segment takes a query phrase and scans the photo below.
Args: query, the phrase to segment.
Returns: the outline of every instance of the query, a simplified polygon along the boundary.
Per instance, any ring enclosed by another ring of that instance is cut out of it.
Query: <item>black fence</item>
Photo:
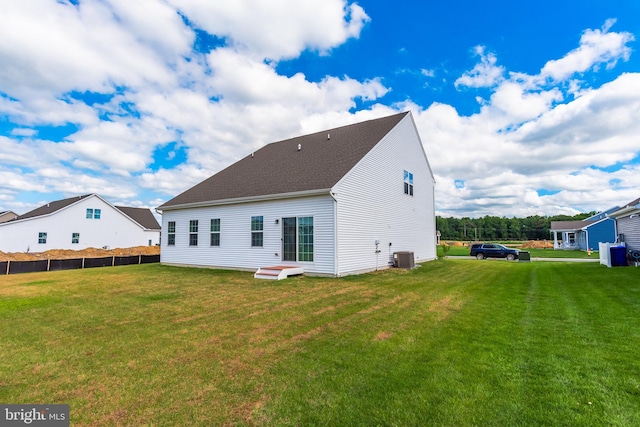
[[[160,263],[160,255],[135,255],[133,256],[115,256],[96,258],[82,258],[54,260],[17,261],[6,261],[0,262],[0,274],[5,275],[22,273],[52,271],[77,269],[103,267],[131,265],[135,264]]]

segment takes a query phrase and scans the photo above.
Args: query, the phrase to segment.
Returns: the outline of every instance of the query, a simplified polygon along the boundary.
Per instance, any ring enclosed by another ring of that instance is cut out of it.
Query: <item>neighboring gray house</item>
[[[640,198],[634,200],[610,214],[611,218],[615,219],[617,239],[619,243],[624,242],[628,250],[640,250]]]
[[[581,221],[552,221],[550,229],[553,234],[554,250],[586,250],[599,251],[599,242],[608,243],[614,243],[616,240],[615,220],[607,216],[620,208],[616,207],[603,212],[599,213]]]
[[[12,211],[0,211],[0,223],[2,223],[10,221],[18,217],[18,216],[19,215]]]
[[[269,144],[160,206],[163,234],[160,261],[165,264],[250,270],[276,265],[292,266],[311,274],[337,276],[360,273],[389,267],[396,252],[412,252],[416,262],[436,259],[436,240],[434,198],[434,178],[412,116],[409,112],[390,116],[315,133]]]
[[[0,250],[7,252],[41,252],[52,249],[66,249],[77,250],[93,247],[121,248],[159,244],[160,234],[160,226],[150,210],[145,208],[119,207],[112,205],[97,194],[88,194],[50,202],[8,222],[0,223]]]

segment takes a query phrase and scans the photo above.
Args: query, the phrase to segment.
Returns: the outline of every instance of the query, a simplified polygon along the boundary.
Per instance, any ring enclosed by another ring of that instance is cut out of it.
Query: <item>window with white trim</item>
[[[264,221],[263,216],[251,216],[251,247],[263,247],[263,231]]]
[[[220,219],[218,218],[214,218],[216,219],[211,219],[210,230],[211,235],[210,236],[210,246],[220,246]]]
[[[410,196],[413,196],[413,174],[409,172],[406,170],[404,170],[404,194],[406,194]]]
[[[45,232],[39,232],[38,235],[38,244],[46,244],[47,242],[47,233]]]
[[[86,218],[89,219],[100,219],[101,217],[101,209],[86,208]]]
[[[72,239],[71,243],[73,244],[77,244],[79,243],[79,239],[80,233],[72,233]]]
[[[197,246],[198,244],[198,220],[190,220],[189,225],[189,246]]]
[[[175,240],[176,222],[174,221],[168,221],[167,226],[167,245],[170,246],[174,246],[175,244]]]

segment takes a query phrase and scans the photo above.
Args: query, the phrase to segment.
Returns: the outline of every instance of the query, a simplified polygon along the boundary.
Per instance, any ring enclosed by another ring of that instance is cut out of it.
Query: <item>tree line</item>
[[[565,215],[549,216],[531,216],[524,218],[512,218],[492,216],[487,216],[479,218],[471,218],[467,217],[459,218],[436,216],[436,228],[441,232],[441,240],[528,240],[548,240],[552,238],[550,231],[551,221],[576,221],[583,220],[597,213],[591,212],[570,216]]]

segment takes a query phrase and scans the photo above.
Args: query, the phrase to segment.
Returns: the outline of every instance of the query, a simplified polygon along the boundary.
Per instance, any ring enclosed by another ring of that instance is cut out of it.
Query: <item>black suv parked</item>
[[[491,258],[506,258],[507,260],[511,260],[518,259],[519,255],[519,251],[515,249],[511,249],[504,246],[500,244],[488,243],[473,243],[470,249],[470,255],[474,256],[478,259]]]

